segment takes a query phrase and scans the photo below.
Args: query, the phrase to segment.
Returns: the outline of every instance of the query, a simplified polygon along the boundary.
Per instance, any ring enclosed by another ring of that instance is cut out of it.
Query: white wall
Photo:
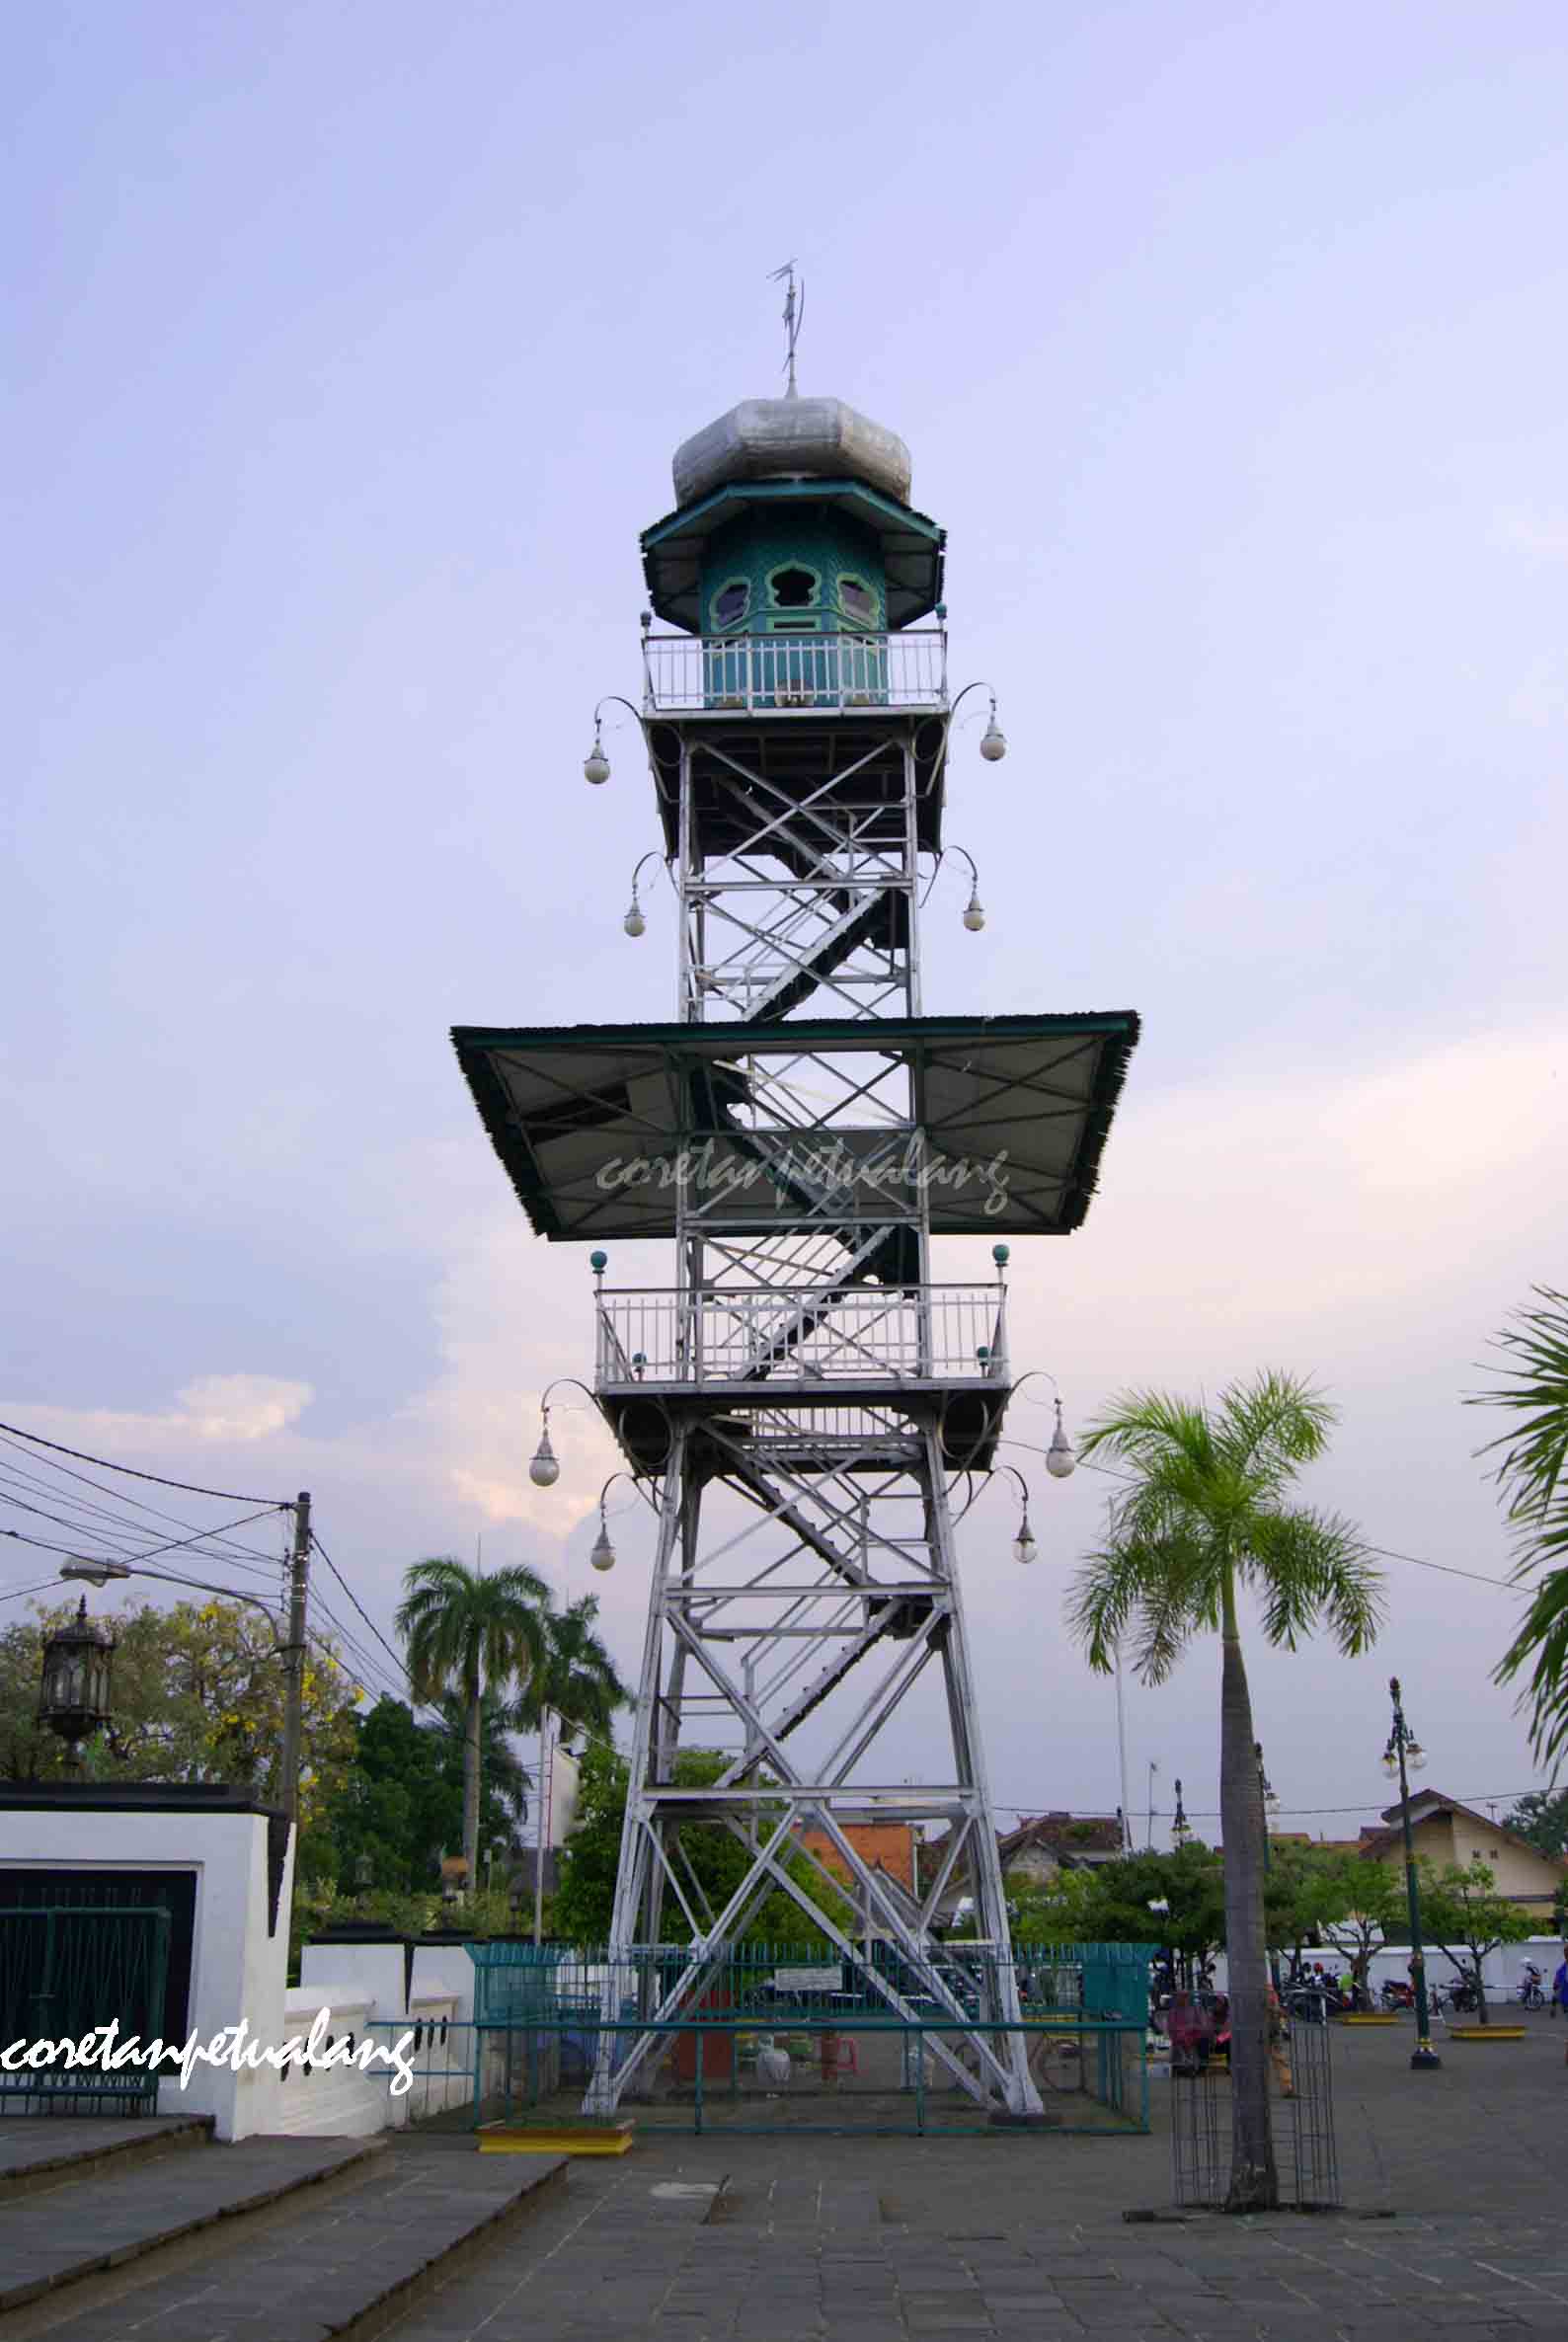
[[[293,1850],[286,1855],[274,1934],[269,1935],[268,1822],[265,1814],[240,1811],[77,1810],[61,1805],[32,1808],[8,1806],[0,1810],[0,1865],[8,1869],[196,1872],[196,1890],[189,2027],[204,2040],[244,2018],[252,2036],[274,2045],[282,2042]],[[159,2077],[159,2112],[211,2114],[220,2140],[277,2128],[279,2079],[271,2069],[235,2074],[226,2067],[196,2066],[184,2090],[179,2075]]]

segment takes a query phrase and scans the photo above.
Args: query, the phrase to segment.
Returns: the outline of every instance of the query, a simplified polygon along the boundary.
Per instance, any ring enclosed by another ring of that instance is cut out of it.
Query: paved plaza
[[[1155,2083],[1152,2137],[911,2139],[645,2135],[620,2162],[583,2162],[506,2240],[391,2329],[398,2342],[511,2342],[512,2337],[679,2338],[679,2342],[940,2342],[990,2335],[1045,2342],[1089,2334],[1235,2342],[1241,2337],[1365,2338],[1568,2335],[1568,2191],[1558,2164],[1568,2112],[1567,2027],[1537,2015],[1519,2045],[1445,2046],[1442,2073],[1411,2074],[1409,2027],[1333,2035],[1343,2214],[1236,2221],[1213,2214],[1130,2225],[1126,2210],[1168,2209],[1170,2160],[1163,2078]],[[468,2153],[468,2146],[410,2143],[404,2153]]]

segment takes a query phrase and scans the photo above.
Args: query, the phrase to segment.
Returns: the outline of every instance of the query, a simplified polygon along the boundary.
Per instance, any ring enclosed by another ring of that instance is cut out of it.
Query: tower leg
[[[1016,1970],[972,1672],[946,1482],[934,1434],[926,1434],[926,1463],[932,1513],[933,1550],[949,1588],[950,1623],[943,1654],[959,1782],[968,1786],[974,1798],[975,1820],[968,1846],[979,1935],[993,1944],[993,1987],[982,2009],[998,2026],[1013,2028],[990,2036],[1005,2069],[1004,2100],[1007,2113],[1027,2119],[1043,2113],[1042,2101],[1028,2066],[1028,2036],[1022,2031]]]
[[[628,2079],[638,2037],[613,2030],[640,1988],[638,1963],[629,1956],[636,1944],[639,1917],[653,1905],[652,1877],[663,1870],[657,1857],[648,1787],[671,1743],[663,1726],[664,1710],[659,1696],[666,1584],[677,1549],[684,1551],[683,1521],[687,1436],[682,1429],[673,1438],[663,1489],[658,1544],[652,1578],[606,1969],[601,1993],[601,2019],[593,2070],[584,2104],[586,2114],[613,2113]]]

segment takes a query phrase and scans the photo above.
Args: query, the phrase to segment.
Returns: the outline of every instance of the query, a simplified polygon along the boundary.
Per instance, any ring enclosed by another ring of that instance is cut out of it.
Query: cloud
[[[200,1375],[182,1387],[173,1408],[154,1412],[132,1412],[101,1409],[75,1410],[17,1405],[7,1408],[12,1420],[71,1444],[115,1455],[129,1455],[140,1449],[166,1453],[173,1444],[196,1442],[211,1446],[246,1445],[273,1438],[297,1423],[314,1396],[311,1383],[258,1373],[236,1372]]]

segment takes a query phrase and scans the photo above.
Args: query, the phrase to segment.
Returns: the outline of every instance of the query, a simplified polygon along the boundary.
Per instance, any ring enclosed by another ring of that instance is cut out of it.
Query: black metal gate
[[[158,2071],[128,2062],[116,2070],[96,2064],[71,2066],[65,2046],[117,2022],[118,2046],[137,2038],[142,2046],[163,2034],[172,1917],[165,1906],[41,1902],[0,1908],[0,2051],[9,2052],[14,2070],[0,2069],[0,2114],[137,2114],[157,2112]]]

